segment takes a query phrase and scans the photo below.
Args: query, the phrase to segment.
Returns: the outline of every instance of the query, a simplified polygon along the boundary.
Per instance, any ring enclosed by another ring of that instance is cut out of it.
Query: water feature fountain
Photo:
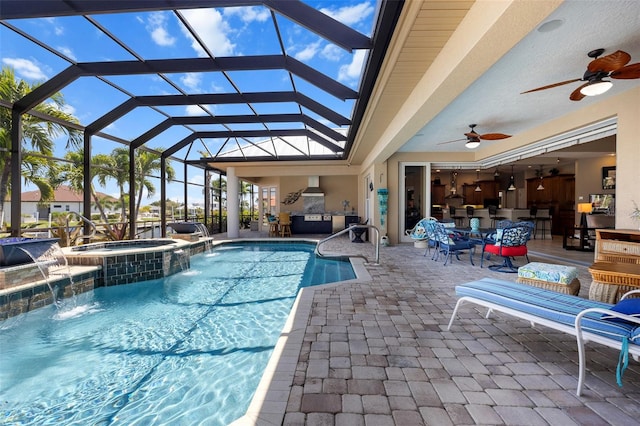
[[[24,245],[16,249],[21,250],[36,266],[40,272],[50,291],[52,298],[52,302],[59,310],[60,306],[60,299],[65,296],[64,293],[59,293],[63,288],[62,286],[58,287],[55,283],[60,282],[68,282],[71,295],[75,306],[75,292],[73,288],[74,284],[68,263],[58,243],[56,242],[43,252],[41,245],[36,248]]]
[[[53,245],[58,243],[59,238],[47,238],[45,239],[20,237],[0,238],[0,266],[4,267],[18,265],[28,263],[32,263],[33,259],[26,253],[30,253],[37,257],[50,249]]]

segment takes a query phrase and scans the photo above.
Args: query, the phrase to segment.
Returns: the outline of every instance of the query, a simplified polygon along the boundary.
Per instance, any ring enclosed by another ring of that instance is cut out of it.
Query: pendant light
[[[477,185],[474,191],[477,192],[481,192],[482,190],[479,184],[479,169],[476,170],[477,174],[477,179],[476,181]]]
[[[537,191],[541,191],[545,189],[543,185],[543,169],[541,164],[539,171],[538,172],[540,180],[539,184],[537,188]]]
[[[511,174],[509,182],[509,187],[506,189],[509,191],[513,191],[517,188],[515,186],[514,171],[514,167],[512,164],[511,169]]]

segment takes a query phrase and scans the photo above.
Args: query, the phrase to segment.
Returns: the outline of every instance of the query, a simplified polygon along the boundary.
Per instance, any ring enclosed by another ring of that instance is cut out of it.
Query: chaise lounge
[[[576,336],[579,356],[579,375],[576,395],[581,396],[585,373],[585,351],[584,344],[589,341],[601,344],[621,351],[617,371],[617,383],[622,386],[622,374],[628,362],[629,353],[638,361],[640,354],[640,317],[622,313],[621,304],[613,305],[517,283],[489,278],[479,280],[456,286],[456,293],[459,297],[447,329],[450,329],[460,307],[467,302],[488,308],[487,319],[493,310],[530,321],[532,325],[538,324]],[[626,293],[623,299],[633,293],[640,293],[640,289]],[[634,304],[639,299],[626,299]],[[633,315],[639,315],[637,309]]]

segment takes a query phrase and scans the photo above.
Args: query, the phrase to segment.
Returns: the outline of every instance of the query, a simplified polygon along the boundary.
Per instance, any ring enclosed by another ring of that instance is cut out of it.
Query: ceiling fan
[[[474,129],[478,124],[470,124],[470,132],[464,134],[466,137],[466,141],[465,147],[471,149],[478,147],[480,144],[480,140],[495,140],[504,139],[512,136],[500,133],[490,133],[479,135],[481,134],[476,133]],[[444,142],[437,144],[439,145],[457,142],[465,140],[464,139],[451,140],[453,141]]]
[[[631,56],[626,52],[619,50],[611,54],[602,57],[598,57],[606,50],[601,48],[589,52],[587,56],[594,59],[589,63],[583,77],[552,84],[544,86],[521,93],[523,94],[548,89],[579,81],[587,82],[571,92],[570,99],[573,101],[580,101],[586,96],[595,96],[604,93],[612,87],[612,82],[603,79],[608,77],[618,79],[636,79],[640,78],[640,63],[625,65],[631,60]]]

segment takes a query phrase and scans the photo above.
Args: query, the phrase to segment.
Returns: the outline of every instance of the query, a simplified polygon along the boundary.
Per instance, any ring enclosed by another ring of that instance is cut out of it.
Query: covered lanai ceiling
[[[528,131],[565,115],[593,105],[639,86],[640,79],[612,79],[613,87],[603,95],[572,101],[568,96],[585,82],[576,81],[545,90],[520,94],[525,91],[554,83],[582,78],[591,59],[586,55],[594,49],[605,48],[603,56],[621,50],[632,55],[629,64],[640,63],[640,2],[632,0],[502,1],[425,1],[407,2],[394,36],[393,49],[382,72],[371,109],[355,142],[359,149],[353,153],[353,163],[380,163],[395,153],[433,153],[430,158],[452,164],[467,164],[474,168],[505,154],[516,146],[541,142],[526,136]],[[554,164],[588,156],[599,157],[611,153],[611,140],[604,131],[602,143],[591,143],[591,148],[575,147],[545,153],[545,149],[537,150],[530,164]],[[504,140],[482,140],[479,147],[467,150],[465,143],[470,124],[477,124],[476,131],[480,134],[499,132],[514,136]],[[575,135],[580,134],[580,128],[566,128]],[[515,159],[504,159],[504,164],[513,164]]]
[[[88,134],[140,147],[165,150],[165,154],[196,164],[236,161],[313,160],[339,160],[347,157],[402,4],[396,1],[368,2],[328,2],[253,0],[134,0],[122,1],[2,0],[0,10],[3,65],[15,67],[17,76],[44,83],[14,105],[14,110],[25,113],[57,91],[63,93]]]

